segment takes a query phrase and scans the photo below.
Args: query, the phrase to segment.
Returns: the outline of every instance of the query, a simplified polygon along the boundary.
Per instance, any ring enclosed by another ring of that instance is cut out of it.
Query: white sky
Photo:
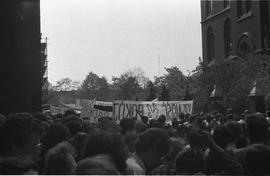
[[[140,67],[145,71],[145,75],[151,79],[155,76],[159,76],[159,64],[158,59],[160,56],[160,71],[161,75],[165,73],[164,67],[178,66],[185,74],[187,70],[193,70],[198,63],[198,57],[202,55],[201,40],[200,11],[200,0],[41,0],[41,31],[48,39],[49,81],[53,83],[63,78],[68,77],[74,80],[82,81],[91,70],[100,76],[104,76],[110,81],[113,76],[117,76],[131,68]]]

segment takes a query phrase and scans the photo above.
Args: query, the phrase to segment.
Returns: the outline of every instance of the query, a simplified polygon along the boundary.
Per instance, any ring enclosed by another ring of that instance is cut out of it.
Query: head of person
[[[132,119],[122,119],[119,124],[121,128],[121,133],[122,135],[126,135],[128,133],[134,133],[135,131],[135,123],[136,121]]]
[[[124,172],[126,168],[127,150],[126,146],[124,144],[120,135],[120,134],[116,133],[112,133],[108,131],[106,131],[102,129],[99,129],[95,128],[97,129],[92,129],[88,134],[85,145],[83,151],[83,158],[92,157],[101,154],[106,154],[112,157],[114,163],[119,172],[122,173]]]
[[[74,157],[74,151],[71,145],[67,142],[63,142],[58,144],[57,145],[49,150],[45,157],[45,165],[44,174],[49,175],[71,175],[75,173],[75,169],[77,165],[75,160]]]
[[[159,121],[163,126],[165,124],[166,120],[166,116],[163,114],[162,114],[158,117],[157,121]]]
[[[31,154],[35,154],[39,151],[40,137],[42,136],[43,132],[40,122],[33,118],[33,116],[27,113],[16,113],[18,114],[14,114],[7,116],[7,119],[0,129],[0,136],[1,146],[0,144],[1,150],[1,154],[5,156],[17,156],[19,157]]]
[[[40,112],[34,112],[32,115],[34,118],[40,121],[48,121],[48,120],[46,115]]]
[[[42,140],[42,153],[45,154],[46,154],[49,149],[59,143],[65,141],[69,139],[70,135],[69,129],[64,125],[60,123],[55,123],[57,124],[52,124],[49,128],[47,132],[44,136]]]
[[[148,123],[149,118],[146,116],[141,116],[141,119],[144,124],[147,125]]]
[[[243,129],[241,125],[235,121],[230,121],[226,123],[225,124],[225,125],[228,129],[230,132],[230,143],[236,143],[238,140],[243,134]]]
[[[76,175],[118,175],[120,174],[117,169],[111,156],[109,155],[104,154],[100,154],[98,155],[86,158],[78,162],[78,165],[75,172]]]
[[[203,157],[203,153],[199,150],[194,149],[190,148],[180,152],[179,153],[177,156],[175,161],[176,165],[176,173],[180,175],[192,175],[203,171],[204,163]]]
[[[75,134],[82,131],[81,125],[81,121],[77,115],[68,115],[65,120],[64,123],[68,128],[70,132],[71,137],[72,136],[77,135]]]
[[[201,136],[199,133],[199,131],[192,126],[190,127],[189,127],[187,135],[189,143],[191,148],[198,149],[203,149],[204,146],[203,143]]]
[[[221,125],[217,127],[216,127],[213,133],[213,138],[216,144],[222,148],[225,149],[227,146],[231,141],[231,136],[232,136],[229,128],[225,125]]]
[[[268,123],[266,119],[267,118],[256,116],[258,115],[252,115],[247,117],[247,131],[248,137],[251,143],[265,143],[267,138],[268,130]]]
[[[151,119],[149,123],[149,128],[163,128],[163,124],[159,121],[154,119]]]
[[[3,175],[38,175],[37,169],[38,167],[36,163],[30,159],[29,158],[13,157],[9,157],[0,161],[0,174]]]
[[[69,109],[65,111],[64,116],[65,117],[66,117],[70,115],[77,115],[75,111],[73,109]]]
[[[160,164],[162,157],[164,157],[169,151],[171,146],[171,142],[167,133],[166,130],[159,128],[152,128],[148,129],[140,135],[137,142],[135,146],[136,153],[144,163],[147,170],[149,171]]]

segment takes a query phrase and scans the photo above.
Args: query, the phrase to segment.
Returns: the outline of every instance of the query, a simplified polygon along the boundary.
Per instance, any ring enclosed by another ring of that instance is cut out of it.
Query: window
[[[246,13],[250,11],[251,9],[251,1],[250,0],[246,0],[245,3],[246,9]]]
[[[224,4],[224,8],[226,8],[230,6],[230,0],[224,0],[223,3]]]
[[[238,18],[240,18],[243,14],[248,13],[251,9],[251,0],[237,0],[237,10]]]
[[[238,18],[239,18],[243,15],[244,11],[243,8],[243,4],[242,0],[238,0],[237,3],[237,10]]]
[[[207,57],[208,63],[212,61],[215,57],[215,37],[213,32],[213,28],[211,27],[209,27],[207,31]]]
[[[244,33],[240,38],[237,45],[237,52],[238,56],[239,56],[244,58],[249,56],[255,49],[256,48],[253,40],[252,39],[252,38],[249,33]]]
[[[213,4],[212,0],[206,0],[206,15],[209,16],[211,14],[212,10],[212,2]]]
[[[232,53],[232,45],[231,30],[231,20],[229,19],[227,19],[224,24],[224,47],[225,57],[227,57],[231,55]]]

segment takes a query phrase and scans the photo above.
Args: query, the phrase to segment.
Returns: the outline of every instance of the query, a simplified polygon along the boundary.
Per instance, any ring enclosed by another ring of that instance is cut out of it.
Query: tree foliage
[[[228,60],[217,60],[209,65],[205,65],[203,61],[194,73],[192,77],[192,85],[194,97],[194,110],[199,111],[206,110],[210,103],[209,96],[215,84],[219,86],[221,89],[223,97],[221,104],[222,104],[224,109],[229,108],[233,108],[237,112],[241,112],[245,109],[249,108],[249,93],[252,88],[255,81],[265,94],[269,91],[269,79],[268,68],[264,64],[265,60],[261,55],[253,54],[246,54],[234,59]]]
[[[58,91],[68,91],[77,90],[80,86],[80,82],[78,81],[73,81],[72,79],[68,78],[64,78],[58,81],[57,82],[55,86],[53,86],[53,90]]]

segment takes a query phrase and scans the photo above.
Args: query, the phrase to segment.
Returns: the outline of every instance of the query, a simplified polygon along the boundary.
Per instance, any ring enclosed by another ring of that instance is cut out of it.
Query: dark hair
[[[157,121],[158,121],[162,124],[164,124],[166,121],[166,116],[163,114],[162,114],[158,117]]]
[[[68,128],[71,135],[72,136],[77,135],[75,134],[82,131],[81,124],[81,120],[75,115],[70,115],[65,118],[67,118],[65,122],[64,123]]]
[[[243,130],[240,124],[234,121],[230,121],[226,123],[225,124],[226,128],[227,127],[231,134],[230,135],[230,142],[237,142],[237,141],[241,136],[243,132]]]
[[[45,160],[45,165],[44,174],[49,175],[53,175],[51,174],[57,175],[62,174],[60,175],[69,174],[74,174],[75,169],[75,165],[71,165],[71,160],[75,161],[73,157],[73,153],[74,153],[72,146],[67,142],[62,142],[51,148],[46,155]]]
[[[20,147],[24,145],[28,140],[31,135],[36,134],[40,136],[42,135],[43,131],[40,123],[36,120],[30,114],[26,113],[18,113],[7,116],[6,122],[2,125],[2,126],[0,130],[0,138],[1,144],[0,146],[1,152],[10,152],[10,150],[14,147],[12,146]]]
[[[232,136],[230,130],[227,126],[223,125],[219,125],[221,126],[216,127],[213,133],[213,138],[216,144],[222,148],[225,149],[227,146],[232,140],[231,141]]]
[[[148,129],[140,135],[138,141],[135,146],[136,150],[137,151],[146,152],[154,148],[156,148],[157,152],[158,152],[162,155],[164,155],[168,153],[170,148],[171,143],[168,135],[166,131],[166,130],[159,128],[151,128],[149,129]]]
[[[73,109],[69,109],[65,111],[64,116],[65,117],[69,116],[70,115],[76,115],[76,113]]]
[[[80,161],[79,161],[78,165],[76,169],[76,175],[119,175],[119,173],[112,160],[112,158],[108,155],[95,155],[97,156],[89,157],[87,158]]]
[[[39,112],[35,112],[31,114],[33,115],[32,116],[36,119],[40,121],[47,121],[47,119],[46,115],[42,114],[44,113]]]
[[[118,170],[122,173],[124,172],[126,168],[127,150],[122,140],[120,135],[116,133],[111,133],[102,129],[98,129],[96,128],[92,130],[88,133],[88,134],[86,142],[84,149],[83,156],[84,158],[94,156],[100,154],[107,154],[111,156]]]
[[[70,137],[70,133],[67,127],[64,125],[60,123],[55,124],[51,125],[45,136],[43,137],[42,142],[43,146],[42,149],[42,153],[43,155],[46,154],[49,149],[59,143],[65,141]]]
[[[249,150],[246,154],[246,161],[245,159],[246,165],[251,175],[270,175],[269,160],[270,162],[270,151],[269,147],[265,146],[257,146],[257,148],[253,148],[253,150]]]
[[[262,142],[267,142],[265,141],[267,136],[268,130],[268,123],[265,117],[259,117],[255,115],[252,115],[247,118],[247,130],[248,136],[250,139],[252,144],[253,143]]]
[[[203,153],[199,150],[195,150],[190,148],[190,149],[185,150],[180,152],[177,157],[175,162],[176,164],[176,168],[177,174],[192,174],[190,175],[197,173],[201,171],[203,171],[204,162],[203,159]]]
[[[147,125],[148,123],[149,118],[146,116],[140,116],[143,123]]]
[[[9,157],[11,158],[6,158],[0,161],[0,174],[3,175],[21,175],[26,174],[28,171],[32,170],[37,171],[37,164],[31,160],[30,159],[15,157]]]
[[[130,130],[135,130],[135,120],[131,119],[122,119],[119,124],[121,128],[121,134],[125,134],[124,135]]]
[[[191,126],[192,127],[189,127],[187,135],[189,143],[191,148],[195,148],[202,149],[204,145],[203,144],[202,137],[201,139],[200,131]]]
[[[161,122],[157,120],[151,119],[148,126],[150,127],[148,128],[162,128],[163,126]]]

